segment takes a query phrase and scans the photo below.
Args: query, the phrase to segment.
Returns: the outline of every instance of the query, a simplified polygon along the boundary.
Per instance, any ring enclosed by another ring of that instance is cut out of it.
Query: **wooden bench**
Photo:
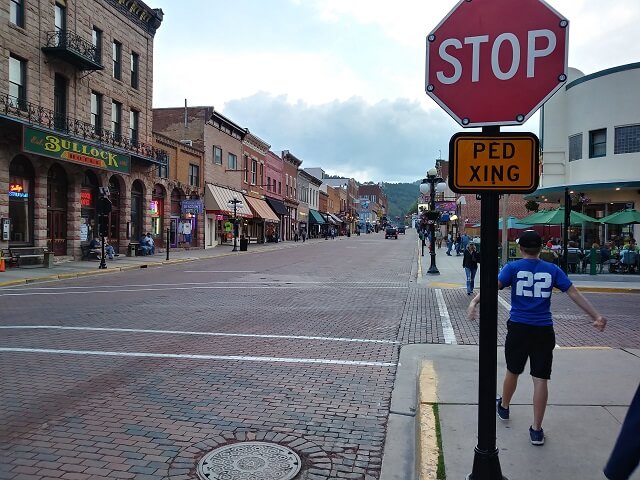
[[[83,260],[101,259],[100,258],[101,254],[98,250],[89,248],[89,244],[84,244],[86,245],[81,245],[82,259]]]
[[[48,251],[43,247],[9,247],[9,253],[11,260],[11,262],[15,264],[15,266],[20,267],[23,259],[42,259],[42,263],[44,267],[48,267],[50,265],[50,261],[45,261],[45,257],[48,257],[54,253]]]

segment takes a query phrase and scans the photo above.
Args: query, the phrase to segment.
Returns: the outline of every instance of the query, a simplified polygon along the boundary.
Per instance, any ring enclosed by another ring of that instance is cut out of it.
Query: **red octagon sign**
[[[463,127],[494,125],[520,125],[560,88],[567,78],[568,21],[542,0],[461,0],[427,37],[426,78],[426,92]]]

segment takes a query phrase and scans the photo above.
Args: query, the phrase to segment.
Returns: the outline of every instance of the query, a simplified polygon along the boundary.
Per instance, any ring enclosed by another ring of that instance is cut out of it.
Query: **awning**
[[[253,212],[255,217],[261,218],[267,222],[274,223],[279,223],[280,221],[265,200],[260,199],[248,196],[245,196],[246,199],[250,207]]]
[[[210,184],[206,184],[205,197],[205,211],[212,212],[233,216],[234,212],[233,206],[227,203],[235,198],[243,203],[237,205],[236,210],[237,216],[248,218],[252,218],[253,215],[249,207],[243,194],[239,192],[220,186]]]
[[[309,212],[309,223],[311,224],[315,224],[322,225],[326,223],[321,214],[316,210],[310,209]]]
[[[274,198],[266,197],[265,200],[277,215],[288,216],[289,214],[288,210],[284,203],[280,200]]]
[[[333,222],[336,224],[340,224],[345,222],[339,217],[331,213],[329,213],[330,219],[333,219]]]

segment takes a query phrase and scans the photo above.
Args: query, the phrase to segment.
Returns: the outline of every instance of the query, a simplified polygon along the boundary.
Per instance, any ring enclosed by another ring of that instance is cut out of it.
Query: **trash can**
[[[240,251],[247,251],[248,249],[248,245],[249,241],[248,238],[240,238]]]
[[[52,268],[54,264],[54,253],[51,251],[45,251],[44,254],[44,267],[47,268]]]

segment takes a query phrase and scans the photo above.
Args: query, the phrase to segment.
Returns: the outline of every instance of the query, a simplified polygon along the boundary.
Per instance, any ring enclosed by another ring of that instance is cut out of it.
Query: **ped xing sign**
[[[495,134],[479,133],[457,133],[451,138],[449,146],[449,185],[453,192],[460,193],[480,193],[484,192],[532,194],[537,188],[539,179],[539,139],[531,132],[504,132]]]

